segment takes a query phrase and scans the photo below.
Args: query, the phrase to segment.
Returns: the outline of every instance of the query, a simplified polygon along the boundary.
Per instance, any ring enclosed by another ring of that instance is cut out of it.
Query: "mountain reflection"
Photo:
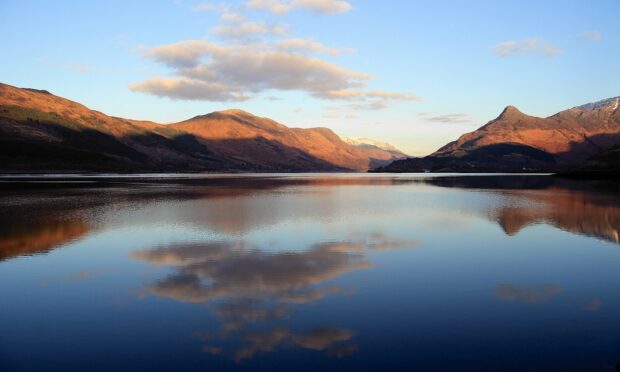
[[[46,223],[31,223],[27,226],[6,226],[0,229],[0,260],[4,260],[20,256],[46,253],[59,246],[79,238],[87,234],[91,229],[87,224],[76,221],[49,221]]]
[[[245,242],[228,241],[160,247],[131,253],[133,258],[155,265],[174,266],[173,272],[161,280],[146,286],[147,293],[184,302],[209,303],[211,311],[220,321],[219,331],[202,335],[206,344],[202,350],[216,355],[225,351],[218,343],[234,340],[239,344],[231,354],[236,361],[250,358],[260,352],[271,352],[281,347],[292,346],[323,352],[335,357],[343,357],[354,353],[357,348],[351,331],[339,327],[319,326],[304,332],[293,331],[278,321],[291,318],[295,306],[312,302],[343,291],[339,286],[322,284],[345,273],[372,267],[367,253],[388,249],[409,248],[417,245],[417,241],[389,241],[381,234],[370,234],[366,239],[346,241],[316,243],[301,251],[270,252]],[[271,328],[257,330],[252,326],[258,323],[266,323]]]
[[[601,239],[619,244],[620,218],[620,197],[618,184],[614,182],[579,182],[551,177],[503,176],[471,176],[469,177],[446,177],[425,180],[425,182],[436,186],[483,190],[503,197],[503,201],[484,210],[485,217],[497,222],[508,235],[514,235],[527,226],[538,224],[548,224],[572,233]]]
[[[435,209],[452,215],[455,208],[460,208],[498,223],[508,235],[514,235],[530,225],[547,224],[575,234],[593,237],[616,243],[620,243],[620,197],[618,184],[613,182],[581,182],[542,176],[364,176],[299,175],[295,176],[279,176],[143,179],[139,178],[92,180],[83,177],[76,181],[59,180],[30,182],[0,183],[4,194],[0,196],[0,260],[26,255],[48,252],[67,243],[84,237],[92,232],[128,225],[172,223],[209,229],[219,233],[240,236],[250,231],[302,219],[324,219],[355,208],[362,212],[374,209],[386,216],[397,212],[370,198],[347,199],[341,197],[341,190],[359,191],[362,186],[379,192],[380,198],[402,198],[391,208],[412,206],[413,210],[418,207],[416,192],[430,186],[481,191],[488,196],[500,196],[490,203],[442,204],[440,199],[428,199]],[[175,279],[182,280],[190,287],[191,273]],[[312,255],[320,255],[323,248],[313,247]],[[190,260],[193,247],[187,246],[185,253]],[[238,256],[237,260],[251,260],[251,256]],[[212,254],[216,254],[218,247],[211,247]],[[165,258],[165,252],[161,252],[160,260]],[[345,271],[349,268],[336,265]]]
[[[594,237],[614,242],[619,244],[620,214],[620,198],[598,194],[594,195],[586,191],[575,191],[553,187],[545,190],[545,193],[540,193],[523,191],[513,194],[533,202],[531,206],[525,207],[506,207],[492,212],[491,217],[497,221],[507,234],[512,235],[529,225],[540,223],[546,223],[572,233]]]

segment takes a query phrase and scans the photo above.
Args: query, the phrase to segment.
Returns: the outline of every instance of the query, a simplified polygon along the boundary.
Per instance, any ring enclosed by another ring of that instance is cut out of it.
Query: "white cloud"
[[[287,34],[287,27],[283,25],[269,25],[264,22],[245,22],[238,24],[217,26],[211,29],[212,33],[222,38],[228,39],[249,40],[253,37],[258,36],[274,35],[275,36],[282,36]]]
[[[364,91],[360,90],[341,89],[339,90],[335,90],[327,91],[323,93],[323,97],[333,99],[352,100],[356,99],[360,99],[364,97]]]
[[[222,12],[221,17],[222,20],[229,22],[239,23],[245,20],[245,18],[242,14],[234,12],[228,11],[224,11],[226,12]]]
[[[350,11],[352,8],[351,4],[347,1],[341,0],[250,0],[246,2],[246,6],[250,8],[268,11],[277,14],[284,14],[294,10],[306,10],[320,14],[331,14],[344,13]]]
[[[347,1],[339,0],[293,0],[292,4],[294,8],[305,9],[324,14],[330,14],[349,12],[352,8],[351,4]]]
[[[130,85],[130,90],[176,99],[219,101],[243,101],[254,97],[264,92],[276,90],[305,92],[314,97],[330,100],[350,101],[346,109],[378,110],[385,108],[392,102],[417,100],[421,98],[405,93],[368,90],[368,83],[371,79],[370,74],[351,70],[320,59],[316,55],[336,56],[353,50],[345,48],[332,48],[312,39],[284,38],[288,32],[288,25],[274,25],[261,21],[246,21],[245,9],[256,9],[281,14],[297,10],[305,10],[320,14],[334,14],[347,12],[353,8],[347,0],[245,0],[241,4],[219,3],[203,3],[192,8],[196,11],[218,12],[222,22],[209,31],[222,42],[217,43],[206,40],[190,40],[139,50],[143,57],[165,65],[172,70],[171,76],[150,78]]]
[[[251,98],[240,91],[236,91],[231,87],[217,82],[211,83],[199,80],[181,77],[167,78],[156,77],[142,82],[132,84],[128,87],[133,91],[137,91],[151,94],[162,97],[167,97],[175,99],[194,100],[223,101],[244,101]]]
[[[285,2],[278,0],[250,0],[246,2],[246,6],[253,9],[265,10],[274,13],[278,14],[282,14],[287,13],[292,10],[292,6],[289,2]]]
[[[345,92],[350,89],[365,86],[370,76],[364,73],[352,71],[321,60],[303,55],[280,50],[269,44],[236,45],[224,46],[202,40],[192,40],[152,48],[144,53],[145,57],[164,64],[174,69],[178,78],[163,79],[156,78],[132,85],[132,89],[163,96],[188,99],[226,100],[247,99],[248,95],[271,89],[305,91],[316,97],[329,98],[339,98],[337,92]],[[229,96],[223,92],[228,88],[232,92]],[[207,91],[202,94],[201,89]]]
[[[533,37],[531,38],[515,41],[507,41],[501,42],[493,46],[492,49],[495,54],[501,57],[507,57],[522,54],[535,54],[548,57],[556,56],[562,53],[562,50],[551,43],[541,39]]]
[[[581,35],[583,39],[588,39],[586,40],[597,42],[602,40],[602,35],[599,31],[595,30],[591,30],[589,31],[583,32]]]
[[[220,47],[214,44],[207,43],[201,40],[189,40],[171,44],[155,47],[144,52],[144,57],[148,58],[175,68],[184,67],[189,67],[197,65],[201,57],[206,54],[215,52]]]
[[[285,50],[293,51],[306,52],[314,52],[329,55],[336,56],[341,54],[346,51],[350,51],[350,49],[343,49],[331,48],[313,40],[297,38],[293,38],[289,39],[283,40],[277,42],[278,46]]]
[[[207,3],[197,5],[192,8],[194,11],[201,12],[215,12],[220,14],[220,17],[223,21],[239,23],[245,20],[245,16],[239,12],[240,7],[221,3],[219,4]]]

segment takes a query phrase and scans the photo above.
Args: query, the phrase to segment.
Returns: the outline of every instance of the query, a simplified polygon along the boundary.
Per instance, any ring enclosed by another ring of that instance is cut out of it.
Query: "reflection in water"
[[[603,301],[597,298],[589,302],[584,305],[584,309],[588,310],[589,311],[598,311],[603,305]]]
[[[619,244],[620,215],[619,198],[603,197],[582,191],[573,191],[555,187],[546,189],[544,193],[527,191],[510,192],[510,196],[523,198],[531,204],[527,207],[506,207],[493,211],[491,217],[497,221],[507,234],[513,235],[525,227],[534,224],[546,223],[576,234],[590,236],[614,242]]]
[[[177,261],[183,265],[173,274],[148,288],[150,293],[188,302],[205,302],[222,296],[245,297],[243,296],[275,298],[283,302],[302,303],[322,298],[334,289],[313,289],[313,285],[353,270],[369,267],[369,263],[356,245],[330,243],[317,245],[304,252],[290,252],[270,254],[257,250],[245,250],[242,244],[219,244],[200,246],[187,246],[175,248],[161,248],[154,251],[138,252],[134,254],[135,258],[156,263]],[[178,248],[179,256],[174,258]]]
[[[554,226],[571,233],[594,237],[617,243],[619,243],[620,221],[620,197],[618,183],[611,182],[584,183],[550,177],[525,177],[473,176],[469,177],[450,177],[427,179],[425,183],[443,187],[452,187],[481,190],[492,192],[505,198],[505,202],[490,207],[484,213],[492,220],[497,222],[508,235],[514,235],[527,226],[544,223]]]
[[[304,333],[296,333],[284,327],[277,327],[261,331],[251,330],[251,326],[255,323],[287,318],[291,316],[291,306],[313,302],[343,290],[337,286],[320,286],[324,282],[349,272],[371,267],[367,252],[415,247],[418,241],[389,241],[381,233],[375,233],[363,240],[318,243],[302,251],[269,252],[244,242],[220,242],[163,247],[133,252],[131,257],[156,265],[170,265],[175,268],[172,274],[157,282],[147,286],[147,293],[186,302],[197,302],[214,303],[213,313],[221,320],[220,332],[206,336],[209,343],[202,348],[206,352],[219,355],[224,349],[212,342],[236,339],[244,343],[234,354],[235,361],[251,358],[258,352],[271,352],[284,345],[294,345],[305,349],[324,351],[335,357],[343,357],[351,354],[358,348],[349,342],[353,335],[349,330],[333,327],[321,326]]]
[[[557,285],[549,284],[536,287],[526,288],[512,284],[504,283],[498,286],[495,290],[496,295],[504,300],[524,302],[531,304],[536,304],[546,302],[551,300],[561,292],[561,288]]]
[[[548,177],[497,176],[431,177],[416,175],[291,175],[287,176],[246,176],[151,180],[129,179],[81,184],[57,184],[53,189],[32,185],[25,190],[0,184],[0,296],[5,300],[0,308],[0,369],[45,370],[50,364],[62,370],[82,370],[101,362],[99,370],[163,370],[209,368],[220,370],[261,369],[348,370],[477,369],[482,360],[490,370],[563,368],[598,369],[617,363],[620,323],[617,318],[620,253],[617,247],[620,218],[620,195],[616,184],[575,182]],[[572,355],[584,356],[575,368]]]
[[[237,336],[246,344],[234,353],[234,359],[238,362],[253,357],[259,352],[272,352],[288,344],[311,350],[320,351],[325,351],[328,355],[338,357],[344,357],[349,356],[354,353],[357,348],[354,344],[347,343],[352,337],[352,333],[346,329],[342,329],[329,327],[317,327],[307,333],[296,334],[285,328],[276,328],[265,331],[256,331],[243,333]],[[221,351],[219,347],[206,346],[203,350],[207,352],[214,350]]]
[[[489,205],[484,209],[474,205],[465,206],[468,212],[481,215],[497,222],[508,235],[514,235],[527,226],[545,223],[573,233],[620,243],[620,196],[614,183],[583,183],[547,177],[509,176],[421,177],[360,177],[317,176],[313,177],[241,177],[147,180],[139,183],[131,178],[108,184],[103,182],[87,187],[82,183],[65,183],[67,189],[45,189],[45,183],[30,194],[17,192],[5,183],[0,183],[3,189],[10,189],[0,200],[0,259],[36,253],[43,253],[87,235],[98,225],[108,224],[124,211],[146,210],[142,217],[147,221],[152,217],[148,207],[159,208],[161,203],[184,200],[193,201],[172,212],[178,222],[196,224],[229,234],[240,234],[265,226],[275,225],[290,217],[287,213],[293,208],[299,213],[317,217],[336,213],[333,193],[340,187],[392,187],[405,186],[414,188],[420,184],[469,190],[479,190],[503,197],[503,202]],[[274,190],[294,187],[297,193],[316,193],[315,187],[327,193],[323,199],[320,194],[308,201],[301,200],[299,205],[281,205]],[[263,193],[261,198],[255,197],[257,193]],[[200,206],[208,201],[208,208]],[[21,182],[14,187],[24,187]]]
[[[315,289],[315,285],[347,272],[370,267],[370,263],[367,258],[367,251],[411,247],[418,245],[416,241],[397,242],[393,241],[369,239],[362,241],[329,242],[316,244],[304,251],[294,251],[270,253],[260,249],[250,248],[246,243],[222,242],[160,248],[135,252],[132,257],[158,265],[165,264],[178,266],[176,272],[149,288],[150,293],[189,302],[204,302],[223,296],[235,297],[268,298],[289,303],[302,303],[319,299],[338,290],[334,288]]]
[[[28,227],[20,226],[14,228],[8,227],[0,228],[0,260],[8,259],[19,256],[46,253],[58,246],[67,243],[87,234],[90,229],[87,224],[77,221],[61,222],[47,221],[43,224],[30,223]]]

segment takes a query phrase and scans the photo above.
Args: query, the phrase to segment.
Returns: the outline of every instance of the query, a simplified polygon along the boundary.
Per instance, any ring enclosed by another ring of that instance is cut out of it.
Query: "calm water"
[[[164,370],[413,370],[613,370],[620,361],[620,191],[617,184],[575,182],[543,176],[485,176],[275,175],[180,178],[106,179],[77,178],[68,182],[0,183],[0,370]]]

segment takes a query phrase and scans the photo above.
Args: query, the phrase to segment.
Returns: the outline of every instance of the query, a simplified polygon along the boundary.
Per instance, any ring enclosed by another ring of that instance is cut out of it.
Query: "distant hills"
[[[291,128],[266,118],[261,118],[240,110],[228,110],[195,117],[179,123],[165,125],[152,122],[111,117],[43,90],[18,88],[0,83],[0,171],[7,172],[199,172],[203,171],[224,172],[256,172],[365,171],[375,166],[387,164],[405,155],[394,149],[385,150],[377,146],[360,146],[347,143],[328,128]]]
[[[620,96],[566,110],[546,118],[539,118],[524,114],[512,106],[507,106],[498,117],[477,130],[463,135],[455,141],[449,143],[427,157],[398,160],[376,171],[399,172],[433,171],[438,172],[515,171],[546,171],[569,170],[579,167],[588,167],[595,165],[601,168],[610,168],[612,154],[605,156],[601,154],[620,143]]]
[[[366,154],[372,160],[371,162],[370,169],[390,164],[393,160],[406,158],[408,156],[394,146],[388,143],[365,138],[358,138],[342,137],[343,141],[355,147]],[[392,155],[390,159],[386,158],[385,153],[386,152]]]

